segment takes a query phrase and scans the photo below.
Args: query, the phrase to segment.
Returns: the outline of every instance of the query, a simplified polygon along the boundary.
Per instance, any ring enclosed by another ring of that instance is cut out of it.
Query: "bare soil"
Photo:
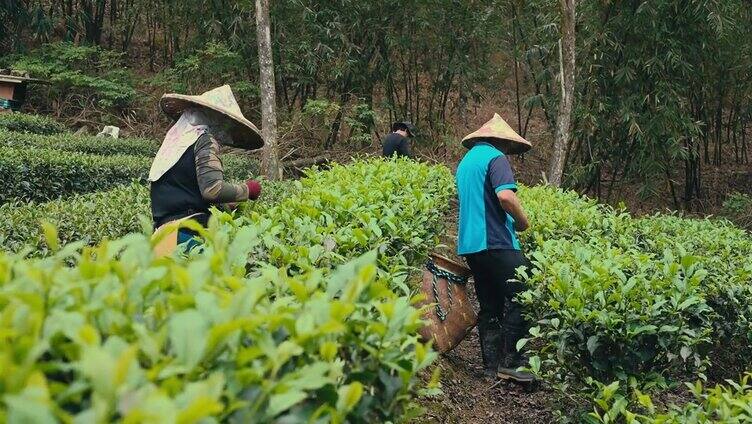
[[[512,423],[539,424],[556,422],[554,414],[550,408],[552,393],[543,386],[532,392],[517,384],[486,377],[483,372],[477,329],[473,329],[466,339],[453,350],[443,355],[438,362],[442,374],[441,383],[444,394],[435,398],[425,399],[422,403],[427,412],[418,422],[427,423],[457,424],[462,423]],[[468,292],[477,309],[477,302],[472,284],[468,284]]]

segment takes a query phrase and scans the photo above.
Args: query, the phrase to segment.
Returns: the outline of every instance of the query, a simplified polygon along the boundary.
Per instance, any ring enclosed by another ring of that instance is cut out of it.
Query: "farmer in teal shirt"
[[[516,349],[516,344],[524,335],[527,329],[520,304],[514,301],[514,296],[525,289],[522,283],[513,281],[516,268],[529,264],[521,250],[516,232],[525,230],[529,226],[527,218],[516,195],[517,187],[511,167],[506,155],[523,153],[531,148],[531,144],[516,133],[499,115],[495,114],[493,118],[476,131],[463,139],[463,145],[469,150],[459,164],[456,175],[459,198],[459,221],[458,254],[465,258],[472,272],[479,305],[478,324],[483,362],[486,373],[523,382],[533,381],[532,374],[517,371],[518,367],[525,365],[522,356]]]

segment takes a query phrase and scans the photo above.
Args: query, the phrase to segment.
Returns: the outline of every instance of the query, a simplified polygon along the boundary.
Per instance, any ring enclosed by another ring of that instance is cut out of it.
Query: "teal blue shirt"
[[[467,255],[487,250],[521,250],[514,228],[514,218],[501,207],[497,196],[499,192],[506,189],[516,191],[517,187],[510,164],[504,154],[489,143],[479,142],[466,153],[459,165],[456,174],[456,180],[459,198],[459,210],[458,255]]]

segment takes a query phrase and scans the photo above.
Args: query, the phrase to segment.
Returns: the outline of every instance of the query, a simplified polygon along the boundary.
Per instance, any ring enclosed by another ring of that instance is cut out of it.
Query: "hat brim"
[[[160,100],[160,108],[166,115],[175,120],[179,119],[184,110],[191,107],[202,107],[216,112],[228,118],[232,125],[230,131],[232,139],[231,147],[234,147],[247,150],[255,150],[264,147],[264,141],[260,132],[255,125],[243,117],[224,109],[218,108],[213,105],[206,102],[198,96],[190,96],[178,94],[164,94]]]
[[[524,143],[510,138],[505,138],[486,136],[470,137],[463,140],[462,143],[465,148],[470,149],[478,142],[486,142],[490,143],[500,150],[509,155],[523,154],[531,149],[532,145],[528,143]]]

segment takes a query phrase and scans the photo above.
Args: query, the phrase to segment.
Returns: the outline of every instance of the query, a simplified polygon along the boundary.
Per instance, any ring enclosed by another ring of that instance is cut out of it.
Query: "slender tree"
[[[269,0],[256,0],[256,18],[258,51],[260,74],[260,86],[262,110],[262,133],[265,143],[262,165],[265,176],[270,180],[277,180],[282,178],[282,170],[278,152],[277,137],[276,98],[274,70],[270,33]]]
[[[554,144],[549,167],[548,180],[551,185],[557,186],[561,185],[565,162],[566,151],[571,137],[571,120],[574,96],[575,60],[575,0],[560,0],[562,16],[561,21],[561,38],[559,42],[560,69],[561,81],[561,98],[559,102]]]

